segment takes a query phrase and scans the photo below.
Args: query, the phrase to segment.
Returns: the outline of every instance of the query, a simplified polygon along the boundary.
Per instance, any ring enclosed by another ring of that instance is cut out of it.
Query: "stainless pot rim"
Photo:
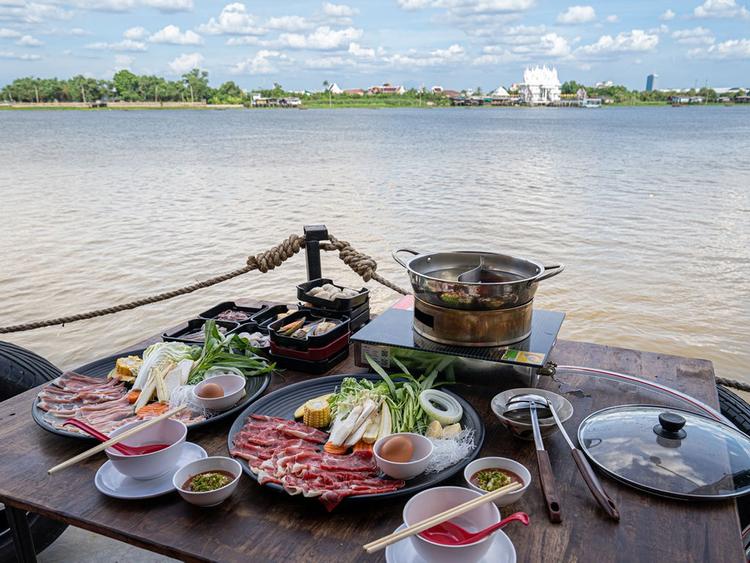
[[[409,272],[419,276],[424,279],[444,283],[459,283],[466,286],[498,287],[532,282],[543,276],[546,270],[559,267],[557,266],[546,267],[538,261],[520,256],[512,256],[494,252],[474,251],[451,251],[418,253],[410,249],[397,249],[392,254],[395,260]],[[498,256],[515,260],[521,260],[529,263],[536,267],[538,271],[536,275],[521,279],[502,282],[459,282],[456,280],[451,280],[433,277],[411,268],[411,263],[418,259],[428,256],[442,255],[443,254],[464,254],[490,256]],[[404,251],[416,254],[406,262],[401,261],[397,256],[398,253]]]

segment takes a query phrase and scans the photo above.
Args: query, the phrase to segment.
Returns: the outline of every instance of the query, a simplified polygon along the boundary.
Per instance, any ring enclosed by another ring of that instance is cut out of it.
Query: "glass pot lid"
[[[750,438],[733,427],[697,414],[681,409],[648,405],[624,405],[604,409],[589,415],[579,426],[578,439],[582,449],[591,460],[609,475],[629,485],[664,496],[679,498],[702,499],[727,498],[750,493]]]

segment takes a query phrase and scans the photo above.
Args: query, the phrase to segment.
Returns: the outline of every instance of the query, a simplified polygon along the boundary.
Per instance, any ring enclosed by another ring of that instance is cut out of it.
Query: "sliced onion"
[[[443,425],[453,424],[461,420],[463,413],[463,409],[456,399],[447,393],[433,389],[428,389],[420,393],[419,398],[420,404],[425,412],[430,418],[438,421]]]

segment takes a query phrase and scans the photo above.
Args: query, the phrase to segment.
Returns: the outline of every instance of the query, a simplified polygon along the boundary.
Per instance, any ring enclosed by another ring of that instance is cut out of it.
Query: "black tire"
[[[60,375],[61,371],[47,360],[19,346],[5,342],[0,342],[0,402],[29,389],[51,380]],[[68,525],[30,513],[28,519],[37,553],[42,551],[58,538]],[[0,508],[0,563],[9,563],[16,561],[13,543],[4,508]]]
[[[717,385],[718,395],[721,413],[735,425],[739,430],[750,436],[750,406],[747,402],[724,386]],[[750,496],[737,498],[737,503],[741,525],[742,530],[750,526]],[[750,534],[742,538],[746,540],[746,549],[750,544]]]

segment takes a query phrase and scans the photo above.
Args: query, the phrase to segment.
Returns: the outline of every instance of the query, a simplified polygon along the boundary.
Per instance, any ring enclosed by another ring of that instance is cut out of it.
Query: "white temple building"
[[[559,80],[556,68],[544,66],[527,67],[524,72],[523,83],[518,86],[521,102],[531,105],[544,105],[559,101],[561,92],[561,84]]]
[[[501,97],[505,98],[510,96],[508,92],[503,86],[499,86],[498,88],[494,90],[491,94],[491,96],[496,97]]]

